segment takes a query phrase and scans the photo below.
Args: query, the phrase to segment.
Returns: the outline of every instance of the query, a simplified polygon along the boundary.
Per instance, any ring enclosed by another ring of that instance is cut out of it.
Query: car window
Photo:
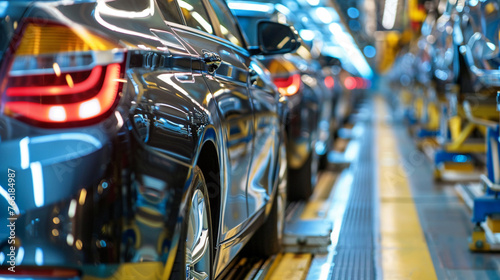
[[[201,0],[177,0],[178,3],[183,15],[187,25],[194,28],[207,32],[214,35],[214,31],[206,10]]]
[[[179,10],[175,1],[176,0],[157,0],[158,5],[163,16],[166,21],[175,22],[173,23],[183,24],[182,19]]]
[[[231,42],[236,45],[243,47],[243,39],[242,39],[236,23],[232,14],[226,4],[219,0],[209,0],[209,1],[213,8],[219,21],[221,30],[223,37]]]

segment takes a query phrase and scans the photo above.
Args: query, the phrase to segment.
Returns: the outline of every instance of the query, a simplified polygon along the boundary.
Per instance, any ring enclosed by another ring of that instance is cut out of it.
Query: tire
[[[179,243],[172,273],[170,279],[174,280],[183,279],[194,279],[199,280],[204,279],[208,280],[213,278],[213,243],[211,217],[208,193],[204,177],[201,170],[195,166],[192,184],[189,191],[189,199],[184,210],[184,216]]]
[[[315,184],[316,184],[319,160],[317,154],[316,156],[313,150],[310,154],[303,166],[298,169],[290,169],[288,179],[290,183],[289,183],[287,196],[290,201],[300,201],[309,199],[313,192],[313,188]]]
[[[269,214],[263,225],[259,228],[250,241],[246,246],[247,252],[245,255],[264,257],[270,256],[279,253],[281,250],[281,246],[283,237],[285,221],[285,211],[287,199],[287,194],[286,190],[287,186],[287,174],[288,172],[286,156],[286,149],[283,143],[280,148],[280,169],[278,175],[279,176],[277,189],[274,197],[272,206]]]
[[[326,170],[328,166],[329,162],[328,161],[328,156],[329,148],[325,154],[320,156],[319,158],[319,162],[318,169],[321,170]]]

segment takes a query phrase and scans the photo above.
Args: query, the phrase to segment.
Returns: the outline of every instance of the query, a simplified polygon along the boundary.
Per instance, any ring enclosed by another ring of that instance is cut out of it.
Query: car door
[[[221,210],[220,241],[225,240],[235,235],[244,227],[243,223],[248,217],[246,202],[246,192],[249,170],[252,157],[252,140],[254,136],[254,124],[252,110],[252,104],[247,91],[247,71],[240,55],[234,52],[229,43],[215,36],[217,26],[213,25],[203,2],[198,0],[178,0],[179,4],[187,26],[171,26],[175,33],[190,46],[190,51],[193,57],[193,61],[199,61],[199,70],[203,73],[206,83],[217,103],[223,136],[223,149],[219,150],[223,154],[226,170],[220,170],[224,176],[222,181]]]
[[[280,123],[278,113],[278,108],[279,96],[273,88],[269,86],[271,82],[264,82],[263,77],[266,77],[265,73],[265,68],[262,64],[252,61],[250,67],[252,75],[250,89],[250,93],[254,108],[255,122],[254,155],[250,169],[249,182],[247,193],[247,199],[249,215],[254,215],[268,203],[277,177],[277,168],[278,153],[280,134]]]
[[[206,0],[211,5],[209,11],[213,13],[215,26],[221,27],[215,32],[221,37],[233,43],[228,50],[236,55],[244,65],[243,71],[247,71],[249,78],[246,82],[249,97],[252,105],[254,121],[252,145],[252,161],[251,161],[246,192],[247,196],[247,204],[249,217],[254,216],[269,200],[269,196],[275,175],[273,171],[276,164],[276,156],[277,142],[279,127],[279,123],[277,115],[277,105],[278,97],[274,90],[268,86],[271,82],[265,83],[261,77],[265,77],[263,66],[251,60],[246,50],[242,50],[243,44],[243,39],[235,19],[228,7],[222,0]]]

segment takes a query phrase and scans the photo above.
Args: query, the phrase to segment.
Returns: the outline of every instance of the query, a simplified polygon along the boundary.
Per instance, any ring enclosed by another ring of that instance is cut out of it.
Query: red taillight
[[[20,267],[15,267],[15,272],[10,271],[4,268],[0,269],[0,277],[5,276],[8,278],[13,276],[26,277],[45,278],[43,279],[50,278],[66,278],[64,279],[73,278],[80,276],[80,272],[78,270],[62,268],[53,268],[31,267]]]
[[[284,78],[275,78],[273,79],[274,83],[278,88],[279,92],[283,95],[288,96],[296,94],[300,89],[301,85],[301,75],[299,74],[294,74]]]
[[[34,125],[44,127],[65,127],[95,123],[110,114],[118,101],[125,58],[125,52],[119,45],[99,36],[93,34],[81,28],[64,26],[57,24],[40,24],[29,20],[23,26],[19,41],[13,47],[7,73],[2,83],[3,87],[2,105],[4,114]]]
[[[355,78],[353,77],[347,77],[344,81],[344,87],[345,85],[346,89],[351,90],[355,89],[357,86],[357,82]]]
[[[366,84],[365,79],[361,78],[362,77],[358,77],[354,79],[356,79],[357,88],[361,89],[365,89],[366,88]]]
[[[326,76],[328,77],[325,77],[324,82],[326,87],[330,89],[334,87],[334,78],[330,76]]]

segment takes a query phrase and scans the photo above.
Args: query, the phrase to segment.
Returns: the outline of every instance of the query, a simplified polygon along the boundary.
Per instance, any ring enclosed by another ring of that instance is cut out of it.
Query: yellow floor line
[[[338,173],[330,171],[323,171],[320,176],[317,185],[315,186],[314,191],[310,199],[311,200],[326,200],[329,198],[336,179],[337,179],[338,175]]]
[[[280,263],[283,257],[283,254],[281,253],[277,255],[265,277],[264,280],[269,280],[271,279],[271,275],[273,275],[273,274]]]
[[[328,210],[329,204],[327,201],[312,201],[308,202],[300,217],[301,220],[310,220],[321,219],[325,217]]]
[[[376,103],[376,113],[379,117],[376,124],[378,169],[379,178],[380,214],[381,262],[384,279],[437,279],[434,267],[419,220],[418,215],[410,189],[408,178],[401,161],[397,146],[397,141],[390,125],[385,122],[388,110],[382,98],[377,98]]]
[[[272,275],[268,280],[303,280],[306,278],[310,265],[312,258],[312,254],[301,254],[285,253],[278,266]]]
[[[300,217],[301,220],[324,219],[326,216],[330,207],[331,202],[329,198],[330,194],[332,191],[337,175],[336,173],[325,171],[321,175],[317,185],[314,190],[314,192],[310,199],[307,203]]]
[[[118,268],[113,275],[107,277],[85,276],[81,279],[88,280],[120,280],[149,279],[161,279],[161,275],[164,270],[164,264],[159,261],[157,262],[128,263],[121,264]]]

